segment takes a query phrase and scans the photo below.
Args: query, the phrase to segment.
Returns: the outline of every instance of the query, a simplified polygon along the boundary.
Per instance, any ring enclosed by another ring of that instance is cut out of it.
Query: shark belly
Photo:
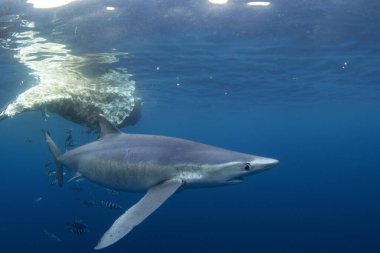
[[[117,190],[135,192],[142,192],[147,190],[153,186],[177,176],[177,171],[175,168],[167,166],[157,166],[151,161],[144,161],[136,162],[123,159],[112,159],[111,157],[107,156],[108,152],[95,155],[91,154],[91,156],[82,155],[79,159],[74,159],[71,156],[66,159],[62,159],[62,163],[67,167],[73,171],[80,174],[91,181],[109,188],[112,188]],[[65,162],[66,160],[70,162]]]

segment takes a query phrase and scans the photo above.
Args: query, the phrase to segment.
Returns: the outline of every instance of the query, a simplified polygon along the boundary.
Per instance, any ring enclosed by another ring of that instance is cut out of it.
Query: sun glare
[[[221,5],[226,4],[227,4],[228,0],[208,0],[210,3],[215,4]]]
[[[252,6],[266,6],[270,5],[270,2],[248,2],[247,5]]]
[[[115,9],[115,7],[109,6],[108,7],[107,5],[106,10],[110,11],[114,11]]]
[[[34,8],[43,8],[45,9],[50,8],[54,8],[63,6],[75,1],[77,0],[27,0],[27,3],[32,4]]]

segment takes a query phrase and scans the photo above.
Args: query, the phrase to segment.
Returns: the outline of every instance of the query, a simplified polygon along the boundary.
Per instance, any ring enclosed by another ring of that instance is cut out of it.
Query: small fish
[[[45,229],[43,229],[43,231],[46,237],[47,237],[51,240],[57,242],[62,242],[62,240],[56,235],[50,232]]]
[[[47,122],[47,120],[50,116],[48,113],[47,109],[45,108],[41,110],[41,114],[45,122],[46,120]]]
[[[50,169],[47,171],[47,175],[50,177],[51,176],[55,176],[57,172],[56,173],[56,169]],[[62,175],[65,176],[66,174],[66,172],[63,172]]]
[[[33,204],[36,204],[42,200],[42,197],[40,197],[36,198],[33,202]]]
[[[71,133],[69,134],[68,135],[65,140],[65,146],[66,150],[69,148],[71,148],[75,146],[74,143],[72,134]]]
[[[56,174],[56,170],[54,169],[49,169],[47,173],[48,176],[52,176]]]
[[[73,130],[74,129],[70,128],[66,130],[66,134],[72,134]]]
[[[107,201],[102,200],[100,203],[101,206],[106,208],[114,210],[118,210],[122,209],[122,206],[118,204],[113,202]]]
[[[77,235],[81,235],[85,234],[88,230],[88,226],[81,220],[75,220],[75,221],[69,224],[68,223],[69,229],[73,234]]]
[[[112,194],[117,195],[120,193],[117,191],[112,189],[106,188],[107,192],[111,193]]]
[[[86,200],[82,202],[84,203],[83,204],[88,207],[91,207],[95,205],[96,203],[94,201],[90,200]]]
[[[58,184],[58,183],[57,179],[53,179],[52,182],[51,180],[49,184],[52,186],[57,186]]]
[[[25,141],[25,143],[33,143],[33,140],[29,138],[27,138],[23,141]]]

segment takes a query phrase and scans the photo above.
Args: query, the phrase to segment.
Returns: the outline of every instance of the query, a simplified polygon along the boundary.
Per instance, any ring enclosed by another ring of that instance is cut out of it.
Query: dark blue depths
[[[361,18],[352,14],[354,26],[345,26],[344,19],[337,19],[345,29],[339,30],[342,34],[332,33],[335,27],[310,37],[299,36],[301,30],[285,32],[276,24],[267,25],[273,36],[266,34],[233,35],[231,25],[227,26],[232,36],[222,35],[215,25],[207,28],[219,31],[216,36],[184,26],[190,33],[186,35],[163,29],[169,24],[161,23],[162,34],[147,35],[145,30],[138,36],[116,42],[119,49],[129,52],[129,58],[119,63],[119,67],[127,67],[137,82],[143,102],[141,119],[136,125],[123,128],[125,132],[168,135],[194,140],[235,150],[280,159],[280,164],[272,170],[246,179],[242,184],[226,187],[183,191],[176,194],[130,234],[104,252],[360,252],[380,252],[380,157],[380,95],[379,80],[380,49],[370,27],[380,19],[373,15],[369,27],[363,28],[370,17]],[[74,141],[81,144],[94,140],[96,136],[81,133],[85,129],[52,114],[46,123],[39,112],[31,112],[0,122],[1,149],[0,193],[0,240],[3,252],[34,250],[40,252],[91,252],[102,234],[123,211],[118,209],[112,210],[100,206],[101,201],[111,201],[126,208],[134,204],[142,195],[109,191],[85,181],[65,184],[62,189],[55,187],[46,172],[54,166],[45,164],[51,158],[41,134],[41,128],[48,128],[63,150],[66,129],[73,128]],[[21,66],[7,62],[9,58],[2,58],[1,105],[18,93],[11,86],[27,76],[27,70]],[[72,225],[76,220],[86,225],[86,230],[81,233],[72,233]],[[298,15],[293,21],[308,26],[316,22],[313,17],[302,23]],[[319,12],[325,12],[325,6],[319,5]],[[327,19],[327,26],[335,23]]]

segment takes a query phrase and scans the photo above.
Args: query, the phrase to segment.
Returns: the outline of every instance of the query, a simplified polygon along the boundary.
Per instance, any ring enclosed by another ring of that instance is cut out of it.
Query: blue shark
[[[57,168],[57,182],[62,187],[63,177],[63,166],[73,171],[75,177],[84,177],[100,185],[117,190],[135,192],[147,192],[140,200],[117,219],[101,238],[94,249],[100,249],[110,246],[126,235],[151,214],[179,189],[220,186],[240,183],[247,176],[261,172],[271,168],[277,164],[279,160],[242,153],[200,143],[173,137],[123,133],[103,117],[99,116],[98,120],[99,130],[99,137],[96,141],[77,147],[62,154],[46,131],[45,138],[49,148],[54,157]]]

